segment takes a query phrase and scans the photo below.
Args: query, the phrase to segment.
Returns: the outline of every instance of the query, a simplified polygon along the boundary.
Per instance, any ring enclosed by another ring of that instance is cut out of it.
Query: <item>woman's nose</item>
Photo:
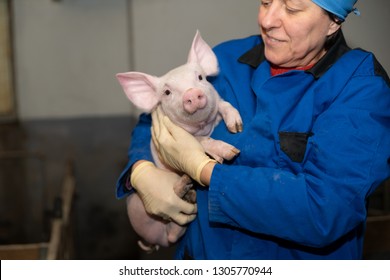
[[[260,6],[259,10],[258,21],[260,27],[266,30],[268,30],[274,28],[280,27],[281,23],[281,6],[278,2],[280,1],[273,1],[269,6],[265,7]]]

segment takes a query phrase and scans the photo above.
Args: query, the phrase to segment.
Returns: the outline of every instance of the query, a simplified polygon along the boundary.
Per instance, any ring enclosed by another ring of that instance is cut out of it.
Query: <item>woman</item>
[[[147,211],[189,226],[177,247],[177,258],[210,259],[360,259],[362,254],[367,199],[380,183],[390,176],[390,92],[388,76],[372,54],[361,50],[351,50],[346,44],[341,29],[341,24],[353,9],[356,0],[262,0],[258,18],[261,35],[223,43],[214,49],[220,63],[221,73],[211,81],[221,96],[239,110],[244,122],[244,132],[231,135],[221,123],[213,133],[212,138],[225,140],[241,150],[240,156],[225,164],[217,164],[208,157],[193,137],[170,122],[168,118],[157,112],[153,117],[153,139],[163,160],[174,168],[188,174],[200,184],[197,190],[197,205],[183,203],[171,193],[165,196],[152,191],[157,182],[167,193],[171,187],[165,177],[172,179],[172,172],[162,176],[156,168],[142,169],[141,160],[150,160],[146,144],[150,138],[150,118],[144,115],[133,134],[132,146],[129,151],[129,163],[118,182],[117,194],[120,198],[132,189],[125,185],[126,178],[137,175],[132,185],[141,195]]]

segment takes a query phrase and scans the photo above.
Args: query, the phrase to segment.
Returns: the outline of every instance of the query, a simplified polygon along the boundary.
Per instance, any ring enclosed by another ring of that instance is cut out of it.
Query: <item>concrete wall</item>
[[[114,75],[120,70],[129,68],[129,39],[128,4],[126,0],[61,0],[57,1],[49,0],[13,0],[14,46],[15,50],[16,84],[18,114],[21,119],[57,118],[72,117],[96,116],[128,113],[130,106],[120,91]]]
[[[357,6],[362,15],[356,17],[353,13],[348,17],[343,27],[345,35],[351,47],[359,47],[373,52],[386,70],[390,76],[390,38],[389,34],[390,20],[390,2],[387,0],[359,0]]]
[[[141,71],[156,75],[160,75],[185,62],[190,44],[197,28],[210,46],[231,38],[243,37],[258,32],[257,22],[258,0],[245,1],[229,0],[59,0],[13,0],[14,15],[14,35],[16,66],[16,82],[18,113],[21,119],[52,118],[138,114],[124,96],[114,77],[115,73],[132,70]],[[390,2],[383,0],[360,1],[358,5],[362,14],[360,17],[351,15],[345,24],[344,31],[352,47],[358,46],[373,51],[386,69],[390,73],[390,40],[387,29],[390,24]]]
[[[212,46],[225,40],[247,36],[258,32],[257,18],[259,1],[215,0],[199,0],[195,1],[183,0],[166,0],[162,1],[154,0],[133,0],[133,16],[132,20],[133,28],[133,35],[134,67],[140,71],[148,72],[157,75],[163,74],[172,68],[185,63],[191,43],[197,29],[201,32],[203,38]]]

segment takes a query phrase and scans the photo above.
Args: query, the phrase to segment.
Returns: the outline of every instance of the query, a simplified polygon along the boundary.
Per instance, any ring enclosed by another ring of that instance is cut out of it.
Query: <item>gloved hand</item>
[[[197,205],[189,203],[181,199],[174,191],[173,187],[176,182],[182,178],[179,175],[173,172],[164,170],[156,167],[152,162],[144,161],[135,167],[131,174],[131,184],[136,189],[138,194],[143,202],[145,209],[149,214],[156,215],[166,220],[172,220],[181,225],[187,224],[195,219],[197,211]]]
[[[164,115],[160,108],[159,108],[152,113],[152,138],[161,159],[165,163],[174,169],[185,173],[191,177],[203,186],[204,186],[200,179],[201,172],[205,165],[211,162],[217,162],[213,159],[212,159],[206,155],[204,149],[195,137],[180,127],[172,123],[168,117]]]

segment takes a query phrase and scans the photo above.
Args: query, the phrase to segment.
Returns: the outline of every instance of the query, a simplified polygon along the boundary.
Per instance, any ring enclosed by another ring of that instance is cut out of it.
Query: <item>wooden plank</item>
[[[63,181],[62,198],[63,203],[62,208],[64,226],[68,226],[69,221],[71,214],[75,192],[75,182],[73,166],[73,162],[69,160],[66,165],[65,170],[65,176]]]
[[[4,245],[0,246],[0,259],[3,260],[37,260],[45,258],[46,252],[48,245],[47,243],[35,243],[33,244],[18,244]]]
[[[62,219],[54,219],[52,223],[51,231],[51,235],[48,247],[47,257],[45,257],[49,260],[54,260],[59,258],[59,256],[61,248],[60,249],[61,244],[63,229],[63,224]]]
[[[73,169],[73,161],[68,161],[65,168],[65,175],[63,181],[61,198],[62,200],[62,214],[61,218],[55,218],[52,223],[51,231],[51,235],[48,247],[47,259],[51,260],[58,259],[68,259],[72,257],[73,253],[73,239],[70,232],[71,224],[71,214],[73,205],[73,201],[75,190],[75,181]]]
[[[9,2],[8,0],[0,0],[0,74],[0,117],[12,117],[15,113],[15,109],[13,88],[12,67],[11,37],[10,32]]]

